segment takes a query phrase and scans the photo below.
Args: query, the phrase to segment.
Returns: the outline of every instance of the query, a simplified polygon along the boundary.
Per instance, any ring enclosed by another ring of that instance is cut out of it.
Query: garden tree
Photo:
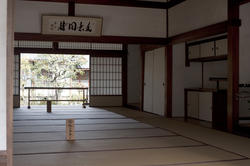
[[[29,75],[32,85],[34,85],[34,82],[38,81],[39,82],[45,82],[51,86],[71,86],[70,83],[72,79],[76,79],[79,74],[82,75],[84,74],[83,66],[87,63],[87,60],[83,57],[85,56],[68,55],[46,54],[38,54],[35,58],[29,59],[22,61],[22,70],[26,72],[28,72],[24,74]],[[41,85],[37,85],[35,86],[39,86]]]
[[[85,74],[84,70],[84,66],[88,63],[88,59],[81,55],[69,55],[47,54],[27,54],[22,56],[21,67],[21,92],[22,96],[21,96],[23,103],[25,96],[27,97],[24,92],[24,87],[28,86],[37,87],[81,87],[84,85],[79,81],[74,81],[74,83],[72,86],[72,80],[76,80]],[[60,95],[61,91],[56,91],[56,99]],[[35,92],[31,90],[32,95],[33,97]],[[81,96],[79,90],[79,96]]]

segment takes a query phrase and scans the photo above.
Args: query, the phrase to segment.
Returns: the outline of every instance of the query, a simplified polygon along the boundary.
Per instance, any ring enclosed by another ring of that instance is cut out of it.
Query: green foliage
[[[48,54],[38,54],[30,55],[24,54],[26,55],[22,55],[21,68],[21,97],[23,104],[27,99],[27,94],[24,88],[28,86],[37,87],[83,87],[83,83],[80,80],[76,81],[79,77],[84,75],[85,73],[83,69],[86,64],[88,63],[88,59],[81,55],[70,55]],[[32,91],[32,96],[36,96],[39,98],[40,94]],[[57,96],[60,98],[60,91]],[[46,104],[44,102],[40,102],[40,104]],[[39,102],[37,102],[33,104],[39,104]],[[79,95],[78,98],[82,98]]]

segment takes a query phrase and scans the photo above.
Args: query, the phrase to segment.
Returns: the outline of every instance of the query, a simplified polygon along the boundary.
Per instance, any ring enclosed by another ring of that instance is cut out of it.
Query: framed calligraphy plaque
[[[101,36],[102,32],[102,18],[81,17],[62,16],[42,16],[42,34],[46,34],[63,35],[68,35],[87,36]]]

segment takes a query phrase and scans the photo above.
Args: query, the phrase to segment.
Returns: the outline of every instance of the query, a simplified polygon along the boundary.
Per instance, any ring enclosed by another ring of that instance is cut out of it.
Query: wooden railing
[[[31,102],[40,101],[71,101],[82,102],[83,108],[86,108],[86,104],[88,103],[88,88],[74,87],[27,87],[23,88],[28,90],[28,109],[32,108],[31,107]],[[51,99],[47,98],[50,96],[45,96],[44,99],[31,99],[31,90],[55,90],[55,93],[58,93],[59,90],[82,90],[82,99],[76,100],[69,99],[69,100],[64,99],[62,100],[58,99],[58,97],[55,98],[57,99]]]

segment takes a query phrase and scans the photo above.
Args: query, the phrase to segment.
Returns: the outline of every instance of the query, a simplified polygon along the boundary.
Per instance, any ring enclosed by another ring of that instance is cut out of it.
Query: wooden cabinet
[[[207,121],[211,122],[212,120],[212,92],[206,92],[192,91],[188,91],[187,94],[187,116],[190,118],[192,118]]]
[[[212,96],[213,96],[212,92],[199,92],[199,119],[202,120],[212,122]]]
[[[214,42],[206,42],[208,43],[204,43],[200,45],[201,49],[200,57],[210,57],[215,56],[214,47],[214,45],[215,47]]]
[[[226,130],[227,124],[227,91],[225,90],[207,90],[207,91],[203,89],[185,89],[185,104],[186,102],[185,111],[185,119],[192,118],[209,122],[213,122],[212,123],[213,128],[221,130]]]
[[[220,39],[222,40],[217,40],[215,44],[216,46],[216,56],[220,56],[227,55],[228,52],[227,39]]]
[[[187,49],[187,63],[185,64],[189,64],[189,62],[207,62],[209,61],[226,60],[227,58],[228,49],[227,44],[227,37],[225,36],[220,36],[222,37],[211,38],[213,39],[208,39],[201,41],[196,41],[192,43],[189,43],[186,45]]]
[[[189,91],[187,94],[187,111],[188,117],[195,118],[195,119],[199,119],[199,92]]]
[[[193,45],[195,46],[190,46],[188,51],[188,55],[189,59],[193,59],[201,57],[200,56],[200,45]]]

